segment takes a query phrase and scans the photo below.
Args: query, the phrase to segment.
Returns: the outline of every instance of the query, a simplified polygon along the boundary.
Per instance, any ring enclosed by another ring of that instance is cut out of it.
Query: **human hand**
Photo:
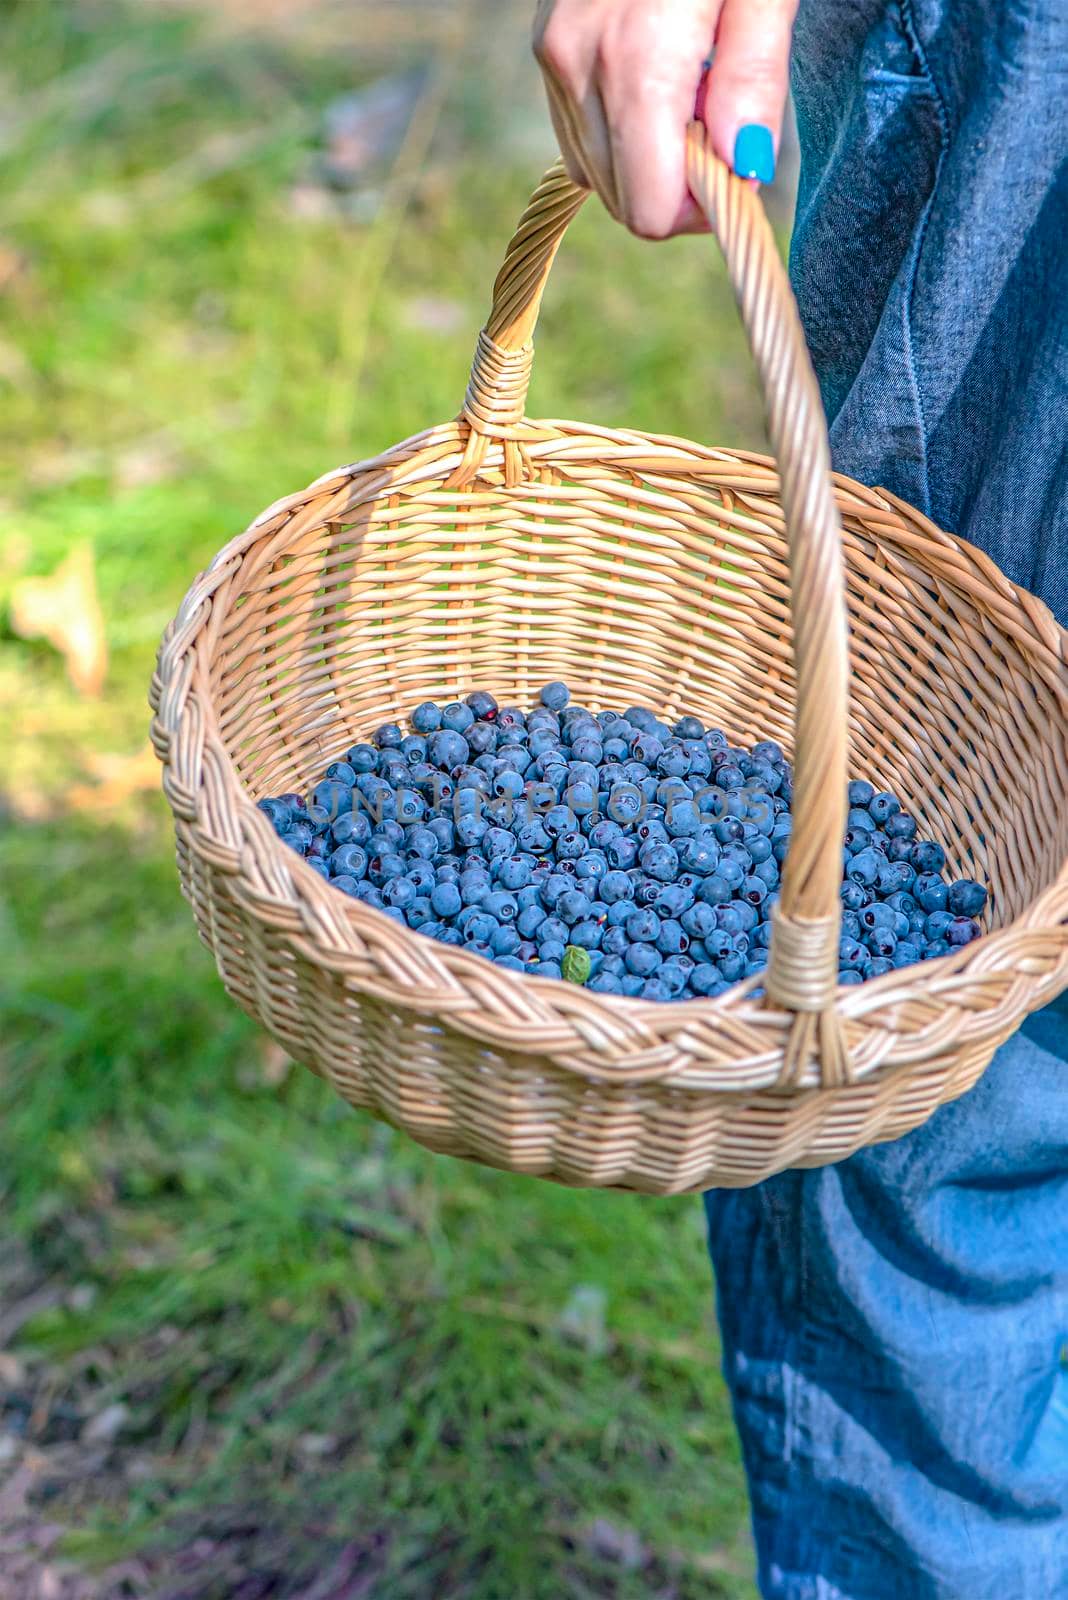
[[[708,127],[715,152],[743,176],[766,182],[772,180],[787,92],[790,41],[797,0],[539,0],[534,32],[534,50],[545,80],[551,116],[567,170],[574,181],[596,191],[610,212],[639,236],[655,238],[704,229],[705,223],[686,186],[685,129],[696,113]],[[714,44],[714,60],[702,76]]]

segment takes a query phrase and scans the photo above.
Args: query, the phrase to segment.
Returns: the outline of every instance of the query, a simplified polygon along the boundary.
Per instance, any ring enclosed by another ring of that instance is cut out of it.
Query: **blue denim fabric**
[[[750,1485],[762,1594],[780,1600],[1068,1600],[1068,1010],[1063,1003],[1038,1015],[1003,1049],[975,1089],[912,1134],[822,1171],[785,1173],[755,1188],[706,1195],[725,1360]],[[795,38],[794,89],[803,153],[791,268],[830,423],[835,466],[862,481],[886,486],[980,547],[1068,619],[1068,0],[802,0]]]

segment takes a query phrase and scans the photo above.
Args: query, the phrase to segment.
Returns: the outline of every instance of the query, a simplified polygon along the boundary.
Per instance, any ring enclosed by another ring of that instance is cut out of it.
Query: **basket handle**
[[[789,1088],[816,1050],[824,1085],[849,1079],[848,1053],[835,1003],[841,916],[841,851],[845,823],[847,767],[848,649],[840,522],[830,480],[829,444],[822,405],[794,299],[763,206],[749,184],[733,175],[712,151],[703,125],[692,123],[687,135],[688,182],[720,243],[765,396],[769,432],[778,464],[788,541],[797,705],[795,721],[794,828],[774,922],[765,986],[768,1004],[795,1013],[779,1083]],[[516,485],[530,468],[525,446],[539,438],[539,429],[525,422],[534,325],[551,266],[566,227],[586,197],[557,163],[543,178],[524,213],[495,282],[492,309],[479,339],[462,414],[470,428],[462,461],[450,481],[457,487],[477,475],[491,440],[502,441],[506,482]]]

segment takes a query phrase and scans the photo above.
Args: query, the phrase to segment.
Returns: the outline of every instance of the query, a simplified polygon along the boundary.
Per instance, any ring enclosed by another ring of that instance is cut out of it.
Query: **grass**
[[[3,947],[0,1189],[8,1233],[0,1298],[18,1364],[5,1370],[20,1425],[8,1457],[33,1469],[25,1512],[66,1528],[62,1550],[109,1600],[115,1562],[131,1562],[128,1593],[219,1600],[364,1594],[392,1600],[753,1597],[743,1478],[720,1375],[699,1203],[573,1193],[434,1158],[343,1107],[318,1081],[286,1064],[224,995],[177,892],[168,816],[154,792],[135,788],[109,805],[73,805],[70,793],[142,747],[154,645],[194,572],[265,504],[317,475],[455,413],[502,244],[539,167],[528,155],[530,85],[521,28],[500,43],[524,92],[494,100],[476,26],[458,50],[433,143],[409,181],[385,189],[406,202],[363,219],[297,216],[289,197],[312,163],[324,105],[357,82],[406,61],[419,32],[346,29],[262,29],[175,7],[23,0],[0,20],[6,119],[0,129],[0,386],[6,420],[0,456],[0,943]],[[707,240],[654,249],[629,240],[589,206],[560,256],[540,329],[532,409],[743,444],[760,443],[759,409],[727,287]],[[14,635],[9,607],[18,582],[53,570],[79,542],[93,548],[111,665],[100,698],[76,697],[52,648]],[[110,1447],[90,1449],[91,1419],[120,1403],[126,1412]]]

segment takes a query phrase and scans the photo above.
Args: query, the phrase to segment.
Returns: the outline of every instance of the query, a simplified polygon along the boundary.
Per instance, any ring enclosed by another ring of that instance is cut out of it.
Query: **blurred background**
[[[700,1203],[568,1192],[431,1157],[340,1104],[228,1003],[177,891],[172,838],[147,740],[146,691],[159,636],[196,571],[265,505],[337,464],[367,455],[458,411],[471,351],[509,231],[554,147],[529,46],[530,0],[2,0],[0,21],[0,1207],[0,1600],[753,1600],[745,1489],[721,1376]],[[541,322],[532,411],[761,446],[761,407],[715,246],[704,238],[651,247],[628,238],[590,204],[562,250]],[[795,161],[789,145],[773,211],[786,229]]]

